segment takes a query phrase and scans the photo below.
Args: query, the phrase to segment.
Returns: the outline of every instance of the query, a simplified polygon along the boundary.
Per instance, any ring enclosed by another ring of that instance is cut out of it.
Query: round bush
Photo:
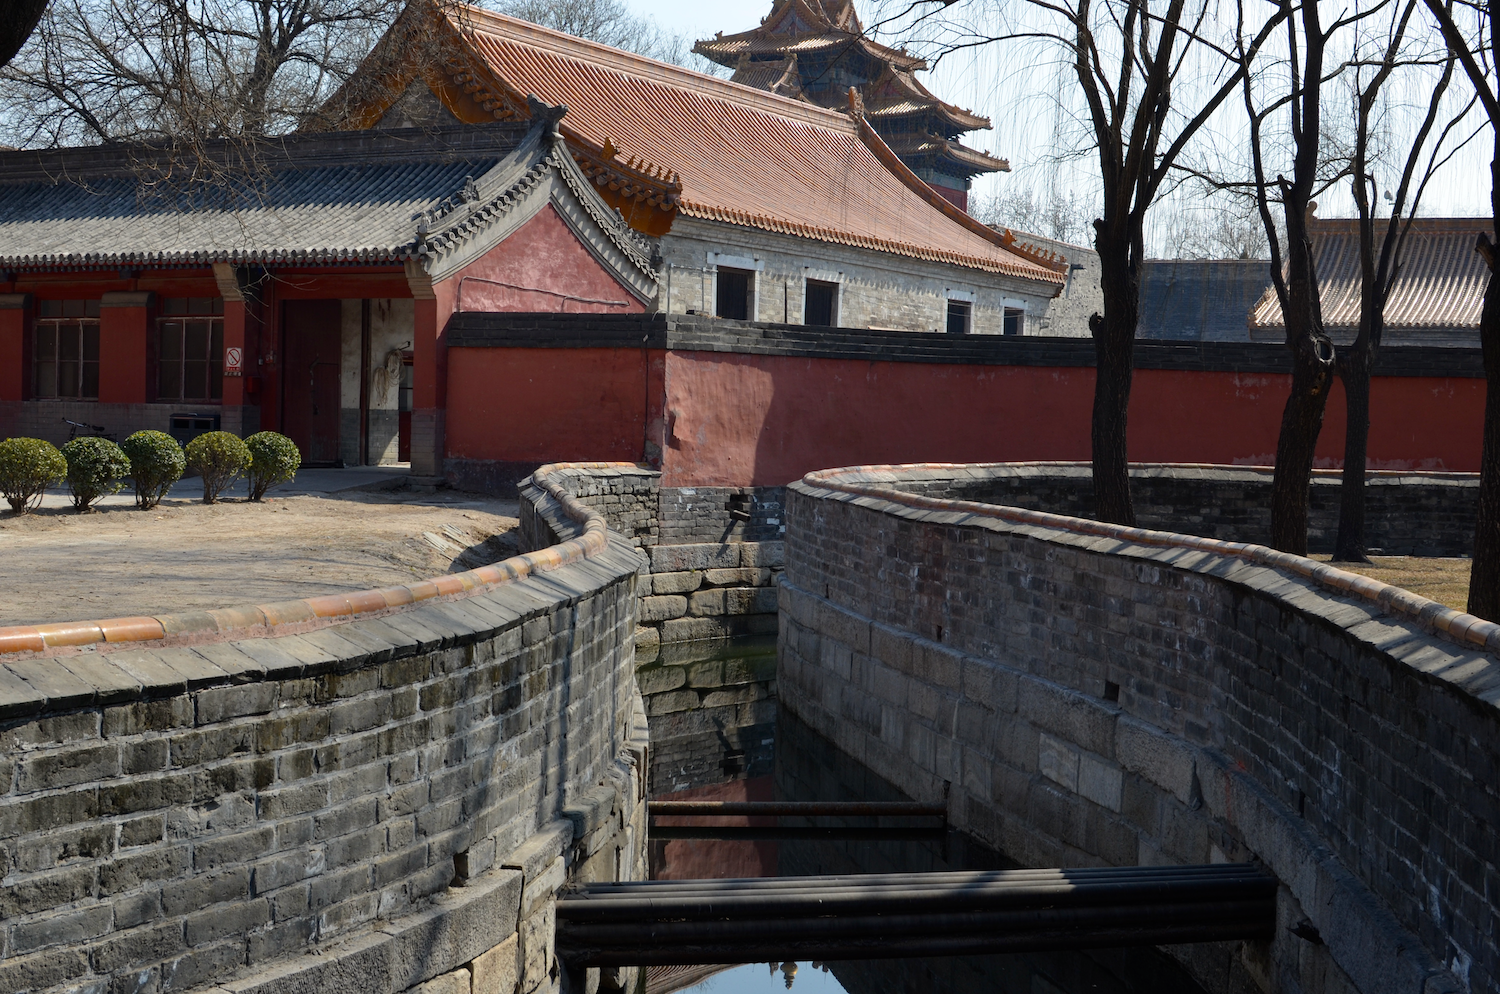
[[[102,497],[119,491],[131,469],[130,461],[118,445],[109,439],[98,437],[80,437],[67,442],[60,451],[67,464],[66,479],[72,495],[74,508],[79,512],[86,512]]]
[[[181,447],[170,435],[159,431],[143,430],[130,435],[120,446],[130,461],[137,503],[140,508],[148,509],[157,505],[175,483],[181,478],[186,466],[186,460]]]
[[[203,502],[211,504],[217,500],[221,492],[243,474],[250,466],[252,460],[250,452],[243,441],[231,433],[224,431],[212,431],[199,436],[189,442],[185,450],[187,467],[202,476],[204,487]]]
[[[245,444],[251,454],[252,459],[249,472],[250,500],[259,502],[269,488],[292,479],[300,466],[301,458],[299,449],[291,439],[276,432],[262,431],[245,439]]]
[[[9,503],[13,511],[19,514],[27,513],[34,504],[38,505],[45,490],[61,481],[67,475],[68,463],[54,445],[42,439],[16,437],[0,441],[0,493]]]

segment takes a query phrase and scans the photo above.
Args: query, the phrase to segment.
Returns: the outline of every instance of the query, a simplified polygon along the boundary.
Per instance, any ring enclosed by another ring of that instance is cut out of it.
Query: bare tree
[[[1480,320],[1480,332],[1487,387],[1474,550],[1467,608],[1471,615],[1500,622],[1500,288],[1495,279],[1495,239],[1481,235],[1476,246],[1492,272],[1484,296]],[[1457,8],[1473,18],[1471,31],[1460,25],[1454,8],[1439,0],[1423,0],[1439,26],[1451,52],[1462,67],[1489,122],[1494,146],[1491,167],[1491,211],[1496,230],[1500,232],[1500,99],[1496,90],[1495,68],[1500,55],[1500,22],[1496,21],[1493,0],[1479,0]]]
[[[1236,42],[1221,45],[1208,37],[1217,7],[1211,0],[1027,0],[1033,10],[1054,20],[1049,27],[963,40],[948,50],[999,41],[1042,38],[1063,47],[1081,94],[1102,179],[1102,216],[1093,222],[1095,248],[1099,251],[1104,311],[1089,318],[1096,353],[1096,382],[1092,413],[1092,468],[1096,513],[1101,520],[1134,523],[1127,458],[1128,417],[1142,265],[1147,256],[1144,235],[1147,211],[1174,178],[1174,164],[1197,134],[1237,90],[1248,62],[1238,57]],[[1279,6],[1245,47],[1253,55],[1288,14]]]
[[[1349,172],[1354,200],[1358,211],[1361,296],[1360,321],[1354,343],[1339,353],[1337,367],[1345,388],[1347,415],[1340,515],[1334,559],[1367,563],[1365,483],[1369,433],[1371,372],[1384,330],[1386,301],[1401,271],[1403,250],[1423,194],[1434,172],[1452,153],[1443,154],[1446,140],[1469,112],[1472,102],[1450,117],[1431,142],[1457,62],[1450,52],[1437,60],[1440,70],[1415,136],[1410,142],[1394,192],[1384,192],[1391,203],[1389,216],[1382,226],[1375,214],[1380,202],[1370,142],[1379,117],[1389,112],[1382,98],[1397,69],[1432,68],[1431,52],[1407,52],[1410,22],[1418,2],[1409,0],[1394,8],[1379,55],[1366,63],[1356,51],[1353,69],[1356,81],[1353,154]]]
[[[1065,197],[1057,193],[1039,194],[1028,186],[1017,186],[993,197],[973,196],[970,203],[970,214],[985,224],[1004,227],[1069,243],[1081,244],[1088,236],[1097,207],[1071,191]]]
[[[583,38],[666,62],[714,74],[721,74],[729,71],[691,52],[692,40],[687,35],[666,30],[649,17],[636,16],[621,0],[499,0],[493,7],[501,13]]]
[[[120,140],[174,141],[273,134],[292,130],[344,80],[400,11],[402,0],[54,0],[30,40],[0,75],[0,100],[9,110],[0,121],[0,134],[14,145],[76,144]]]
[[[1243,95],[1248,118],[1257,207],[1269,242],[1272,281],[1285,322],[1287,345],[1293,356],[1292,386],[1281,421],[1272,490],[1271,545],[1283,551],[1306,554],[1308,504],[1313,460],[1334,373],[1335,349],[1324,329],[1314,255],[1306,223],[1323,168],[1321,115],[1326,51],[1333,32],[1348,22],[1340,21],[1326,31],[1321,22],[1318,2],[1311,0],[1294,9],[1294,0],[1279,0],[1285,23],[1287,87],[1264,106],[1256,106],[1254,92],[1255,73],[1248,70],[1255,56],[1246,50]],[[1278,174],[1273,185],[1267,178],[1264,159],[1267,146],[1266,123],[1284,109],[1289,115],[1289,135],[1292,149],[1291,180]],[[1273,198],[1281,204],[1285,232],[1284,249],[1270,207]]]

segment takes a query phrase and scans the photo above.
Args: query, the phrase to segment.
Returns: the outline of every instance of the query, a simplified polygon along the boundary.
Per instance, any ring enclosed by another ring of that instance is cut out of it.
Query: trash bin
[[[185,447],[192,439],[207,432],[220,430],[220,414],[179,413],[170,415],[169,434],[181,445]]]

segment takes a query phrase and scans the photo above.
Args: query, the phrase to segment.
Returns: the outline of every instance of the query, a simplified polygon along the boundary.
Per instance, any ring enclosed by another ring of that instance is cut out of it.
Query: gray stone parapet
[[[975,492],[1008,470],[992,466],[865,467],[814,474],[788,488],[787,570],[782,582],[778,683],[782,704],[918,800],[949,799],[950,822],[1030,865],[1140,864],[1259,859],[1282,881],[1277,935],[1271,943],[1175,947],[1171,950],[1209,990],[1400,992],[1496,991],[1500,957],[1493,938],[1500,892],[1495,875],[1500,782],[1500,671],[1492,654],[1495,626],[1365,578],[1261,547],[916,493]]]
[[[551,946],[554,894],[567,882],[644,874],[646,722],[634,677],[638,552],[560,489],[537,500],[534,513],[560,542],[530,555],[526,571],[473,579],[414,603],[343,615],[306,631],[203,640],[187,644],[49,646],[67,653],[0,661],[0,990],[244,994],[533,994],[558,992],[564,975]],[[634,977],[580,977],[580,987],[629,988]]]

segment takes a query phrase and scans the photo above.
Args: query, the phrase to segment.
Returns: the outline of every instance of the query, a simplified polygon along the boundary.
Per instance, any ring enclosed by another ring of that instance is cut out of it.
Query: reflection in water
[[[774,656],[764,642],[673,647],[670,656],[637,663],[652,733],[651,793],[654,798],[736,800],[866,801],[911,800],[788,712],[775,709]],[[935,992],[994,992],[998,994],[1204,994],[1175,961],[1151,947],[1113,950],[802,964],[651,968],[647,994],[692,990],[720,994],[771,994],[788,989],[856,994],[931,994]],[[771,842],[676,840],[651,842],[651,872],[657,880],[1013,868],[1018,864],[957,832],[949,831],[934,839],[869,841],[805,840]],[[676,824],[870,826],[874,819],[719,818],[661,819]],[[915,824],[907,819],[882,818],[880,826]]]
[[[717,971],[710,977],[685,988],[678,988],[685,994],[783,994],[787,989],[803,994],[847,994],[828,964],[787,962],[778,964],[751,964],[727,968],[720,967],[700,968]]]

